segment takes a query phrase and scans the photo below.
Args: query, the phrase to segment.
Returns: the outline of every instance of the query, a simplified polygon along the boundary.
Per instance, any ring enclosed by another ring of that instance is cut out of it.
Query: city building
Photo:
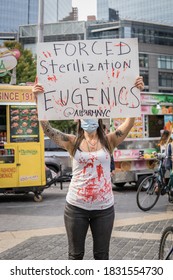
[[[63,18],[62,21],[78,21],[78,8],[76,7],[72,7],[72,12],[69,13],[69,15]]]
[[[44,1],[44,22],[47,23],[54,23],[65,19],[65,18],[70,16],[70,13],[72,13],[72,0],[47,0],[49,1]]]
[[[88,15],[87,17],[87,21],[96,21],[96,16],[94,15]]]
[[[12,0],[14,1],[8,0],[0,0],[0,9],[1,13],[0,20],[0,32],[14,32],[18,31],[19,25],[34,24],[36,24],[38,20],[38,0]]]
[[[37,24],[38,20],[38,10],[39,0],[0,0],[0,13],[1,11],[0,20],[0,32],[18,32],[19,26],[22,25]],[[54,23],[64,19],[69,16],[72,11],[72,0],[48,0],[44,2],[44,23]],[[75,12],[76,14],[76,9]]]
[[[16,40],[18,37],[19,25],[25,25],[38,24],[38,18],[39,0],[0,0],[0,45],[2,45],[3,41],[10,40]],[[44,23],[55,23],[59,21],[78,20],[78,8],[72,8],[72,0],[44,0]]]
[[[111,20],[111,9],[112,10],[122,19],[138,20],[148,22],[162,23],[173,26],[173,1],[171,0],[164,0],[166,1],[158,0],[105,0],[97,0],[97,19],[100,20]],[[115,15],[112,19],[116,20],[116,19]]]
[[[154,92],[162,92],[173,93],[173,27],[162,24],[147,23],[142,21],[120,20],[116,22],[109,22],[97,23],[90,25],[88,25],[86,33],[87,38],[91,39],[112,38],[138,38],[139,46],[139,60],[140,74],[143,76],[145,84],[145,91]]]
[[[162,92],[173,93],[173,27],[165,24],[148,23],[140,21],[122,20],[113,22],[89,21],[88,22],[82,21],[73,21],[61,22],[53,24],[44,24],[44,42],[75,40],[92,39],[94,40],[112,38],[138,38],[139,46],[139,58],[140,74],[144,77],[145,87],[145,91],[154,92]],[[21,26],[19,30],[19,40],[25,47],[30,49],[34,52],[36,52],[37,25],[32,25],[30,26]]]

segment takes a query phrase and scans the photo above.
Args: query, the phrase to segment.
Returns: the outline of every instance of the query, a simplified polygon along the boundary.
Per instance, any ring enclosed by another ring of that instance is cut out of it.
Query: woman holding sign
[[[77,135],[66,134],[51,127],[48,121],[40,121],[45,134],[53,140],[58,145],[67,150],[70,154],[72,159],[73,175],[66,198],[66,204],[64,214],[64,218],[68,239],[69,255],[69,259],[74,260],[79,260],[83,259],[85,247],[85,241],[88,228],[90,227],[93,239],[93,247],[94,259],[98,260],[109,259],[109,247],[114,218],[114,199],[111,182],[110,165],[111,155],[115,147],[117,147],[125,138],[134,124],[134,118],[127,118],[119,127],[115,132],[105,134],[101,119],[83,119],[78,121],[78,128]],[[33,93],[36,95],[44,92],[44,88],[40,84],[36,84],[33,88]],[[135,85],[138,89],[142,90],[144,87],[143,78],[139,76],[136,80]]]

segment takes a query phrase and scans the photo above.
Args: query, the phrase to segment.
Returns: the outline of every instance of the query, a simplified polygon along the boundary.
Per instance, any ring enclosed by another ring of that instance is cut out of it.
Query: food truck
[[[34,97],[31,86],[22,86],[0,85],[0,193],[25,193],[34,192],[34,201],[41,201],[42,199],[41,193],[44,189],[46,187],[47,181],[44,152],[44,134],[41,128],[38,120],[36,104],[35,105]]]
[[[117,186],[123,186],[127,183],[134,183],[138,186],[145,176],[152,174],[157,166],[157,162],[154,157],[153,154],[154,151],[159,151],[158,143],[161,136],[161,132],[165,129],[172,131],[173,125],[173,94],[160,93],[142,92],[141,95],[141,116],[135,119],[135,124],[128,135],[126,139],[114,150],[115,174],[112,179],[114,184]],[[117,118],[115,119],[111,119],[110,129],[113,131],[125,120],[121,118]]]

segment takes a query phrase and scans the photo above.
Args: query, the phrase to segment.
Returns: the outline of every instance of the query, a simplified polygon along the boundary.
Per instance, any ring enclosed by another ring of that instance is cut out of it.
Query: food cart
[[[146,92],[142,92],[141,95],[141,117],[136,118],[135,123],[133,127],[125,140],[114,151],[115,171],[116,171],[112,178],[114,184],[118,186],[123,186],[127,183],[134,183],[138,186],[143,179],[154,171],[157,166],[157,162],[154,157],[153,154],[154,151],[159,151],[158,141],[160,140],[161,132],[165,129],[172,131],[173,125],[173,95],[169,94],[156,93]],[[124,120],[120,118],[116,118],[111,120],[111,130],[114,131]]]
[[[25,193],[34,192],[34,201],[41,201],[42,199],[41,193],[44,189],[46,185],[46,176],[44,154],[44,135],[38,121],[36,105],[34,101],[34,97],[30,86],[22,86],[0,85],[0,193]]]

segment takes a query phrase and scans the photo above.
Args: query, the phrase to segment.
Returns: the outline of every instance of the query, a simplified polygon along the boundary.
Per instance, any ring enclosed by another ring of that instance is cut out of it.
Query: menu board
[[[11,105],[10,108],[10,142],[38,142],[39,140],[39,124],[38,120],[37,109],[34,105],[32,106],[15,106]]]

